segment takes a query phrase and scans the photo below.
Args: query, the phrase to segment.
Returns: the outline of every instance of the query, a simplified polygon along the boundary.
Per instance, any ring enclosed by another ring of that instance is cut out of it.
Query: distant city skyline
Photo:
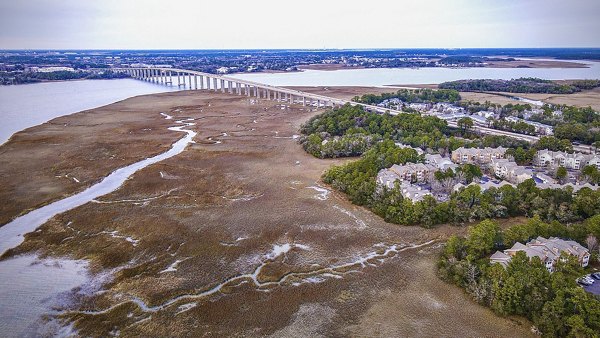
[[[0,1],[0,49],[333,49],[406,48],[534,48],[557,47],[600,47],[600,0],[513,0],[499,1],[467,0],[381,1],[363,2],[306,0],[294,3],[271,0],[212,2],[186,0],[157,1],[117,0],[91,1],[69,0]]]

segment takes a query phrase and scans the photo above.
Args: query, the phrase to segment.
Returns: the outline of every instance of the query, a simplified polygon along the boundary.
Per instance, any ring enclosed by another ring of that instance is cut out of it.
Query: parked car
[[[600,272],[594,272],[596,273],[592,273],[591,276],[594,278],[598,280],[600,280]]]
[[[593,284],[593,282],[591,282],[587,279],[583,277],[579,278],[578,277],[577,282],[578,284],[586,286],[589,286]]]

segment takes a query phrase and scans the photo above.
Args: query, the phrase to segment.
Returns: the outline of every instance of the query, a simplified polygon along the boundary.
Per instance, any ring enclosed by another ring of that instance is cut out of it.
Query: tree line
[[[539,93],[562,94],[570,94],[583,90],[592,89],[600,86],[600,80],[590,80],[574,81],[569,84],[536,78],[519,78],[510,80],[490,79],[471,79],[446,82],[440,84],[438,88],[445,89],[451,89],[459,91],[465,91],[469,92],[478,91],[489,91],[518,93]]]
[[[368,104],[379,104],[385,100],[394,99],[398,99],[405,103],[426,103],[449,102],[451,103],[460,101],[461,98],[457,90],[443,90],[421,89],[409,90],[411,89],[401,89],[394,93],[368,94],[353,97],[353,101]]]

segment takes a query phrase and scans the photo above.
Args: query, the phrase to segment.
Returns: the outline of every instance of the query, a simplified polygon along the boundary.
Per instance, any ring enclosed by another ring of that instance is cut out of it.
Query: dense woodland
[[[320,158],[361,155],[359,159],[340,166],[334,166],[324,173],[323,181],[335,189],[344,192],[352,203],[367,207],[388,222],[405,225],[419,225],[427,228],[441,223],[460,224],[482,221],[469,229],[467,238],[452,236],[445,246],[438,265],[439,273],[442,278],[461,287],[478,302],[491,308],[500,315],[521,315],[532,321],[539,332],[546,337],[600,337],[600,301],[577,285],[575,279],[585,272],[571,256],[567,256],[555,266],[556,271],[551,275],[537,258],[531,260],[521,253],[514,257],[506,269],[498,264],[490,265],[489,256],[496,250],[503,250],[518,241],[524,243],[536,236],[570,238],[591,247],[600,236],[600,191],[583,188],[575,195],[570,187],[563,189],[539,189],[531,178],[515,187],[508,185],[483,191],[478,185],[471,185],[451,193],[447,201],[440,202],[431,196],[425,196],[422,201],[416,202],[403,197],[398,183],[391,189],[376,186],[376,177],[379,171],[394,164],[421,163],[425,158],[414,149],[398,147],[394,142],[400,142],[424,149],[447,153],[459,147],[508,147],[507,154],[520,164],[530,164],[537,150],[545,149],[572,152],[574,147],[569,140],[550,136],[542,137],[534,144],[505,137],[472,135],[466,128],[451,129],[444,121],[434,117],[423,117],[417,114],[388,115],[367,113],[362,108],[347,105],[314,117],[301,128],[303,135],[300,141],[306,151]],[[482,175],[480,168],[473,165],[462,165],[456,170],[436,171],[433,179],[440,183],[461,181],[464,185]],[[398,94],[370,95],[355,99],[362,102],[376,103],[398,96],[405,102],[428,102],[426,98],[447,96],[448,92],[436,96],[428,92],[408,94],[402,91]],[[595,123],[597,116],[589,109],[564,107],[564,121],[571,123]],[[502,231],[492,219],[506,218],[524,216],[530,220]],[[501,109],[501,113],[514,114],[531,108],[527,105],[509,105],[502,107],[484,103],[494,109]],[[595,166],[587,166],[581,171],[590,183],[600,183],[600,173]],[[467,109],[481,104],[463,103]],[[599,254],[595,251],[591,261],[596,261]],[[549,107],[544,108],[552,115]]]
[[[440,84],[438,88],[445,89],[451,89],[459,91],[466,91],[470,92],[477,91],[490,91],[499,92],[522,93],[540,93],[563,94],[569,94],[593,88],[600,87],[600,80],[584,80],[574,81],[569,84],[535,78],[519,78],[508,80],[486,79],[473,79],[445,82]]]
[[[126,78],[131,77],[127,74],[108,70],[102,73],[98,73],[89,71],[66,71],[44,72],[0,72],[0,85],[8,85],[17,84],[34,83],[46,81],[60,81],[67,80],[90,79],[105,79]]]
[[[461,99],[459,93],[455,90],[443,90],[421,89],[413,90],[405,89],[401,89],[394,93],[368,94],[354,97],[352,101],[369,104],[377,104],[382,102],[387,99],[395,98],[407,103],[420,103],[424,102],[428,103],[447,102],[453,103],[457,102]]]
[[[400,224],[417,224],[428,227],[439,223],[450,223],[459,224],[489,218],[499,218],[517,216],[539,216],[546,221],[576,222],[600,212],[600,192],[584,188],[574,197],[570,189],[539,190],[531,179],[514,188],[508,185],[498,189],[492,188],[482,192],[478,186],[471,186],[459,192],[452,193],[448,202],[439,202],[432,197],[426,197],[423,201],[415,203],[402,197],[399,187],[388,189],[377,189],[375,179],[379,170],[398,164],[410,162],[415,163],[424,161],[414,149],[396,147],[395,140],[443,151],[450,151],[462,146],[498,146],[511,147],[510,152],[518,162],[524,163],[532,160],[536,149],[573,150],[570,142],[552,137],[543,137],[534,145],[504,137],[483,137],[472,140],[453,136],[456,131],[449,130],[445,122],[434,117],[423,117],[417,114],[403,114],[395,116],[369,113],[358,107],[347,105],[317,116],[308,121],[300,131],[305,135],[299,140],[307,151],[319,158],[363,155],[357,160],[341,166],[334,166],[324,174],[323,180],[336,189],[346,193],[352,202],[369,208],[389,222]]]
[[[423,117],[417,114],[402,114],[394,116],[387,114],[375,114],[365,111],[362,107],[346,105],[338,109],[331,110],[314,117],[302,126],[300,142],[306,151],[319,158],[354,156],[360,155],[373,143],[380,140],[392,140],[413,146],[437,151],[444,154],[461,147],[493,147],[520,148],[529,149],[530,143],[505,136],[485,136],[481,137],[449,128],[446,122],[436,117],[429,116]]]
[[[470,228],[466,237],[452,236],[446,244],[438,264],[439,273],[442,278],[461,287],[478,302],[491,308],[500,315],[521,315],[531,320],[544,337],[600,337],[600,300],[595,296],[586,292],[576,284],[575,280],[584,273],[574,256],[564,254],[555,266],[555,272],[549,273],[537,256],[530,259],[522,252],[518,253],[505,268],[499,264],[490,265],[489,256],[496,250],[502,250],[510,247],[517,241],[524,243],[538,236],[570,238],[592,247],[592,262],[597,259],[598,253],[592,245],[600,238],[600,215],[596,215],[583,222],[567,226],[555,221],[548,223],[536,216],[524,223],[515,225],[503,231],[496,223],[490,220],[485,220]]]

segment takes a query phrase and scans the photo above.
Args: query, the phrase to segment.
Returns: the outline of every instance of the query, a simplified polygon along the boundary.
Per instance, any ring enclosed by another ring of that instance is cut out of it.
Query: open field
[[[393,225],[354,205],[319,182],[323,170],[344,160],[320,160],[307,155],[295,141],[299,125],[318,112],[299,106],[288,106],[231,95],[196,91],[158,94],[133,98],[113,105],[61,118],[20,133],[0,149],[1,170],[0,185],[15,187],[0,197],[3,205],[13,198],[20,202],[2,212],[12,215],[81,189],[72,185],[74,180],[56,176],[48,163],[56,162],[57,173],[72,173],[84,185],[97,180],[117,167],[157,154],[183,135],[165,129],[173,123],[160,116],[161,111],[179,118],[194,118],[197,142],[179,155],[139,171],[117,191],[58,216],[27,236],[24,244],[12,253],[35,251],[45,255],[88,259],[93,273],[111,275],[101,292],[77,292],[74,306],[62,310],[61,319],[72,322],[82,335],[105,336],[118,331],[122,336],[268,336],[287,337],[352,336],[361,337],[413,336],[420,337],[443,336],[489,337],[530,336],[530,323],[519,319],[501,318],[470,300],[459,288],[444,283],[435,276],[435,262],[441,243],[449,234],[465,232],[465,228],[446,226],[429,229]],[[335,89],[335,95],[355,95],[356,89]],[[12,159],[30,152],[19,161]],[[106,150],[92,154],[93,148]],[[39,190],[50,192],[39,197]]]

